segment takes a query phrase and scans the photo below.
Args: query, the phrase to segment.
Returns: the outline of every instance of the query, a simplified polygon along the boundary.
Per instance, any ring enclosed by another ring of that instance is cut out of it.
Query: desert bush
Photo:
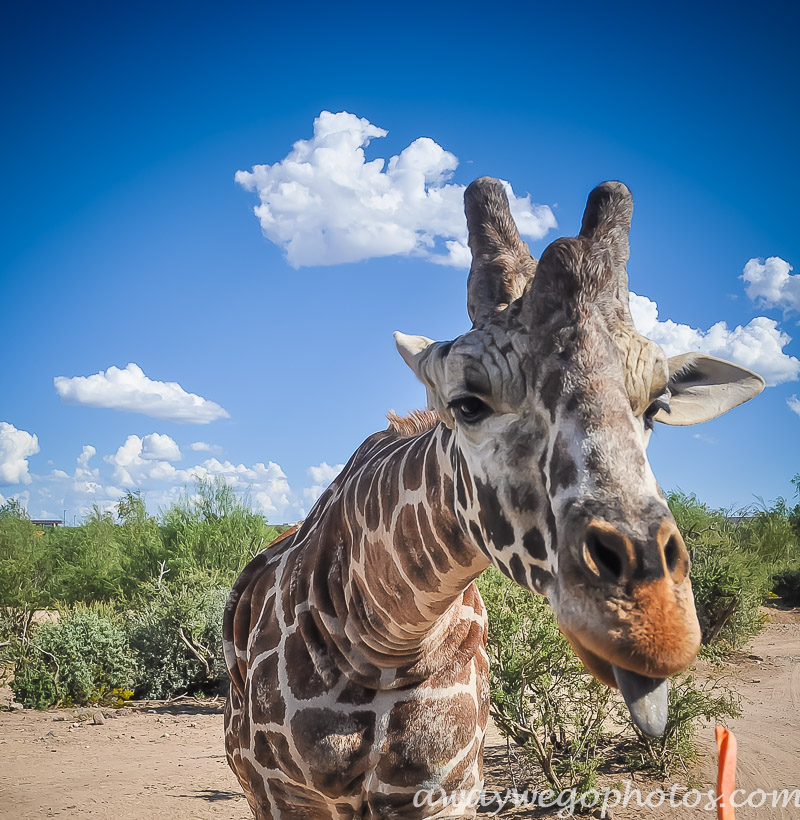
[[[46,708],[52,705],[79,705],[112,699],[116,690],[130,690],[136,671],[124,630],[118,621],[89,608],[79,607],[61,612],[57,621],[33,627],[27,637],[13,645],[12,658],[15,668],[11,687],[17,700],[27,707]]]
[[[773,591],[778,596],[787,604],[792,606],[796,606],[800,605],[800,566],[782,571],[773,576]]]
[[[0,518],[0,614],[8,633],[20,636],[25,634],[36,610],[52,607],[54,599],[52,588],[58,569],[44,536],[30,521],[26,515],[18,517],[4,504]]]
[[[131,648],[135,656],[139,673],[135,687],[136,696],[144,698],[166,698],[188,693],[217,691],[227,682],[227,674],[222,653],[222,613],[230,589],[218,575],[196,574],[180,582],[154,583],[144,589],[135,602],[135,609],[129,613],[127,629]]]
[[[604,723],[610,712],[611,690],[588,673],[558,629],[553,613],[544,599],[524,590],[493,569],[489,569],[479,578],[478,585],[485,603],[489,620],[489,639],[491,714],[500,731],[516,742],[532,765],[540,770],[550,784],[559,791],[570,788],[587,789],[593,784],[598,764],[597,748],[604,735]]]
[[[163,536],[168,557],[167,566],[174,576],[195,570],[219,573],[231,585],[244,567],[256,553],[265,547],[285,528],[269,525],[264,518],[250,510],[248,495],[241,496],[220,476],[213,480],[197,479],[194,494],[186,494],[175,504],[163,513]]]
[[[670,680],[668,720],[664,734],[657,738],[646,738],[632,723],[622,697],[589,674],[558,629],[554,615],[544,599],[524,590],[494,569],[489,569],[477,580],[489,617],[489,642],[491,714],[500,731],[516,743],[532,772],[541,773],[556,790],[591,788],[603,761],[621,757],[631,768],[668,776],[679,762],[691,761],[695,755],[694,737],[704,722],[718,722],[739,714],[737,696],[718,678],[700,682],[690,672]]]
[[[649,738],[634,726],[633,730],[636,737],[627,755],[627,762],[632,770],[642,770],[659,777],[669,777],[679,764],[685,769],[687,764],[697,758],[696,734],[705,725],[725,724],[730,718],[741,716],[740,701],[735,692],[728,687],[722,679],[715,676],[699,682],[693,673],[685,673],[669,680],[669,710],[665,732],[657,738]],[[616,716],[620,722],[628,722],[627,706],[620,702]]]
[[[771,565],[765,561],[761,552],[769,548],[753,540],[757,526],[744,528],[721,511],[711,509],[692,495],[674,492],[668,495],[669,504],[686,544],[692,561],[691,578],[703,644],[712,647],[712,652],[717,653],[742,646],[764,627],[758,608],[768,595],[771,582]]]

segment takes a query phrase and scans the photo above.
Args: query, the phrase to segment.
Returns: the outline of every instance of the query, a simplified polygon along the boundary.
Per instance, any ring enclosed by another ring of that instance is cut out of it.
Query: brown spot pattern
[[[477,719],[475,707],[471,697],[462,693],[449,698],[404,701],[395,705],[390,714],[388,729],[388,749],[378,765],[377,774],[384,783],[400,786],[411,786],[430,780],[438,770],[445,766],[464,748],[474,735]]]
[[[368,711],[341,712],[328,708],[309,708],[296,713],[291,721],[291,728],[297,750],[305,761],[315,787],[325,794],[332,796],[351,793],[356,789],[356,781],[361,780],[368,768],[370,751],[374,740],[375,726],[375,713]]]
[[[257,723],[281,723],[285,717],[285,701],[280,691],[278,675],[278,653],[273,653],[262,661],[255,669],[252,674],[251,693],[251,707],[253,720]]]

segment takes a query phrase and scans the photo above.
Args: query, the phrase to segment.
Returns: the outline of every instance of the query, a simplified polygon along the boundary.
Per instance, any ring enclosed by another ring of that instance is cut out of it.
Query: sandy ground
[[[97,710],[16,711],[0,713],[0,819],[5,820],[52,817],[69,818],[97,817],[106,820],[181,820],[215,818],[246,820],[252,815],[226,762],[222,744],[222,705],[179,703],[168,706],[104,711],[104,723],[92,723]],[[772,621],[749,649],[725,668],[743,701],[744,715],[731,724],[739,742],[738,786],[748,790],[800,789],[800,611],[769,613]],[[715,812],[683,807],[639,808],[634,795],[626,808],[616,807],[612,816],[629,820],[715,818]],[[712,726],[700,737],[703,753],[692,774],[705,790],[714,786],[717,764]],[[510,786],[504,764],[505,742],[494,732],[487,746],[487,785]],[[768,818],[800,819],[800,808],[746,808],[737,809],[737,820]],[[532,818],[544,816],[531,810],[515,810],[507,816]],[[644,793],[660,784],[634,782]]]

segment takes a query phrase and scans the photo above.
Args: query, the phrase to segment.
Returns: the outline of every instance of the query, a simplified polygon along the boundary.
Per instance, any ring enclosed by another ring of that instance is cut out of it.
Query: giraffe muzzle
[[[682,584],[688,576],[690,564],[688,553],[680,533],[672,520],[665,518],[659,523],[654,539],[634,539],[609,522],[598,519],[592,520],[587,526],[582,549],[581,559],[584,566],[594,578],[603,583],[614,585],[650,581],[666,578],[676,585]]]

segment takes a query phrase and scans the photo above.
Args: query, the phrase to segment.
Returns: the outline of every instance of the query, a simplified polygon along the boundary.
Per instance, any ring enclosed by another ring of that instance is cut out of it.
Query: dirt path
[[[61,710],[42,713],[30,711],[0,714],[0,818],[11,820],[50,817],[74,818],[95,817],[104,820],[218,818],[233,820],[252,818],[238,783],[228,768],[222,745],[222,708],[189,706],[152,710],[120,710],[121,715],[107,718],[100,726],[85,717],[97,711]]]
[[[227,765],[222,748],[222,707],[191,705],[120,711],[100,725],[92,724],[93,710],[0,712],[0,819],[9,820],[50,817],[119,820],[203,820],[210,818],[249,820],[251,814]],[[744,716],[731,724],[740,744],[737,785],[748,790],[800,789],[800,612],[778,613],[747,654],[742,654],[728,667],[732,681],[743,700]],[[616,808],[613,817],[628,820],[692,820],[715,817],[715,813],[682,807],[638,808],[633,800],[626,809]],[[703,736],[704,753],[694,774],[706,789],[714,785],[716,761],[712,726]],[[799,819],[800,809],[737,809],[737,820],[772,818]],[[487,781],[496,784],[507,782],[501,762],[487,768]],[[494,746],[487,747],[487,760],[502,760],[503,741],[494,734]],[[528,811],[514,813],[514,818],[538,816]],[[638,783],[644,792],[654,785]]]

